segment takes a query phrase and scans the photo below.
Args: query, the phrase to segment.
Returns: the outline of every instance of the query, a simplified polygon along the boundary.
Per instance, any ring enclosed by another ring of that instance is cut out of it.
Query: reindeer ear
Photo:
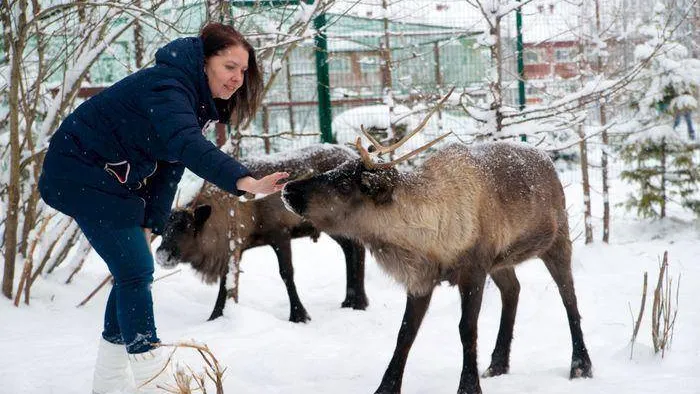
[[[376,204],[381,205],[389,203],[392,201],[393,191],[393,186],[389,179],[383,176],[379,173],[368,171],[363,171],[361,175],[360,190],[365,194],[373,198]]]
[[[211,215],[211,205],[201,205],[196,208],[194,212],[194,222],[196,230],[200,230]]]

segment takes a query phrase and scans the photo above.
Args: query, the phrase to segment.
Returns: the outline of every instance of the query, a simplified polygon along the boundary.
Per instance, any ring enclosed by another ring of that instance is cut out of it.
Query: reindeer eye
[[[351,183],[350,181],[346,179],[338,183],[337,187],[340,193],[344,194],[346,195],[351,193],[353,188]]]

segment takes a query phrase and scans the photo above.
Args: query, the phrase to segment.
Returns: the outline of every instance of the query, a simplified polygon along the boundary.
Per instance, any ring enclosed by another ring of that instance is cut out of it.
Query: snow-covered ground
[[[584,334],[594,367],[594,379],[568,380],[571,351],[569,329],[556,286],[539,260],[525,262],[517,271],[522,287],[513,344],[510,375],[480,380],[484,393],[586,393],[638,394],[643,393],[700,394],[700,311],[695,303],[700,299],[700,225],[687,214],[672,210],[674,217],[661,222],[641,221],[619,208],[614,210],[611,244],[583,245],[582,237],[576,238],[573,265]],[[207,344],[227,368],[224,384],[227,393],[255,394],[284,393],[371,393],[377,387],[393,351],[405,301],[404,291],[367,259],[366,286],[371,306],[365,311],[341,309],[345,280],[340,248],[325,235],[315,244],[308,240],[294,241],[295,277],[300,296],[313,320],[307,324],[288,323],[288,302],[272,250],[264,247],[249,251],[243,257],[240,305],[229,304],[222,319],[206,323],[218,288],[202,284],[188,269],[153,284],[157,323],[162,341],[194,340]],[[14,308],[8,300],[0,298],[0,394],[89,393],[106,294],[105,288],[83,308],[74,307],[107,275],[103,262],[93,255],[71,285],[63,285],[69,269],[61,269],[34,284],[31,305]],[[456,393],[461,367],[461,346],[457,326],[461,312],[457,289],[446,286],[438,288],[408,360],[402,393]],[[672,345],[664,358],[652,355],[650,327],[650,297],[632,361],[629,345],[632,328],[630,305],[636,316],[640,301],[643,272],[649,271],[651,287],[655,284],[659,261],[664,251],[668,250],[674,284],[681,273],[678,319]],[[495,286],[488,282],[479,323],[479,368],[487,368],[496,337],[501,302]],[[582,233],[581,194],[574,171],[562,175],[566,187],[573,236]],[[200,357],[192,351],[180,350],[175,355],[198,371],[202,368]],[[612,204],[622,200],[628,187],[613,181]],[[597,240],[602,232],[598,220],[594,221]],[[594,208],[601,208],[600,198],[594,198]],[[156,277],[169,273],[156,267]]]

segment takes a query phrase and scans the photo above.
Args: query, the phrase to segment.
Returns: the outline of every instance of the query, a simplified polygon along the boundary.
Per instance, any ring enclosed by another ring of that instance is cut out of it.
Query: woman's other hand
[[[266,176],[258,180],[252,177],[248,176],[239,179],[236,185],[238,189],[254,194],[270,194],[282,190],[284,183],[277,183],[281,180],[286,178],[290,175],[285,172],[277,172]]]

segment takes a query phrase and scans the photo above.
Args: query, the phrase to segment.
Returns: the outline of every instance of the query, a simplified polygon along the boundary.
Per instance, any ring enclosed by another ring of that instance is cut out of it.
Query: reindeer
[[[197,197],[188,207],[176,209],[172,212],[164,229],[162,242],[156,252],[156,260],[162,267],[171,268],[182,262],[189,262],[207,284],[219,280],[219,293],[209,321],[221,316],[227,299],[226,279],[233,250],[230,243],[237,240],[242,251],[258,246],[269,245],[273,247],[278,259],[280,274],[285,284],[290,302],[290,322],[308,322],[310,317],[300,300],[294,282],[291,249],[291,239],[310,236],[315,242],[321,233],[311,223],[286,210],[278,192],[260,199],[244,201],[209,184],[205,184]],[[276,171],[288,171],[291,177],[298,177],[310,172],[321,172],[331,169],[348,160],[358,158],[357,153],[344,147],[329,145],[319,145],[300,149],[272,159],[251,159],[242,161],[251,171],[253,176],[257,177]],[[341,306],[364,310],[368,304],[364,288],[364,248],[357,242],[338,235],[332,237],[340,245],[345,255],[347,272],[346,297]]]
[[[563,189],[552,163],[547,154],[530,146],[508,142],[493,142],[471,146],[455,143],[440,149],[425,160],[421,167],[411,172],[399,172],[394,165],[436,144],[444,135],[423,147],[390,162],[376,162],[375,157],[380,154],[393,152],[426,124],[427,120],[444,101],[447,95],[431,112],[417,128],[395,144],[387,147],[381,145],[365,132],[375,150],[370,154],[357,138],[356,147],[362,157],[322,174],[288,183],[282,192],[286,207],[314,224],[319,230],[360,241],[367,246],[380,266],[407,289],[407,302],[394,353],[376,393],[400,393],[404,368],[408,354],[429,305],[434,287],[442,281],[458,286],[461,296],[462,313],[459,327],[463,350],[463,364],[458,393],[476,394],[481,392],[477,367],[477,324],[486,277],[490,275],[501,293],[502,311],[499,330],[490,365],[482,376],[497,376],[508,372],[510,350],[520,286],[513,267],[521,262],[538,256],[543,261],[558,287],[568,317],[573,347],[570,378],[592,377],[592,366],[584,343],[571,268],[571,247]]]

